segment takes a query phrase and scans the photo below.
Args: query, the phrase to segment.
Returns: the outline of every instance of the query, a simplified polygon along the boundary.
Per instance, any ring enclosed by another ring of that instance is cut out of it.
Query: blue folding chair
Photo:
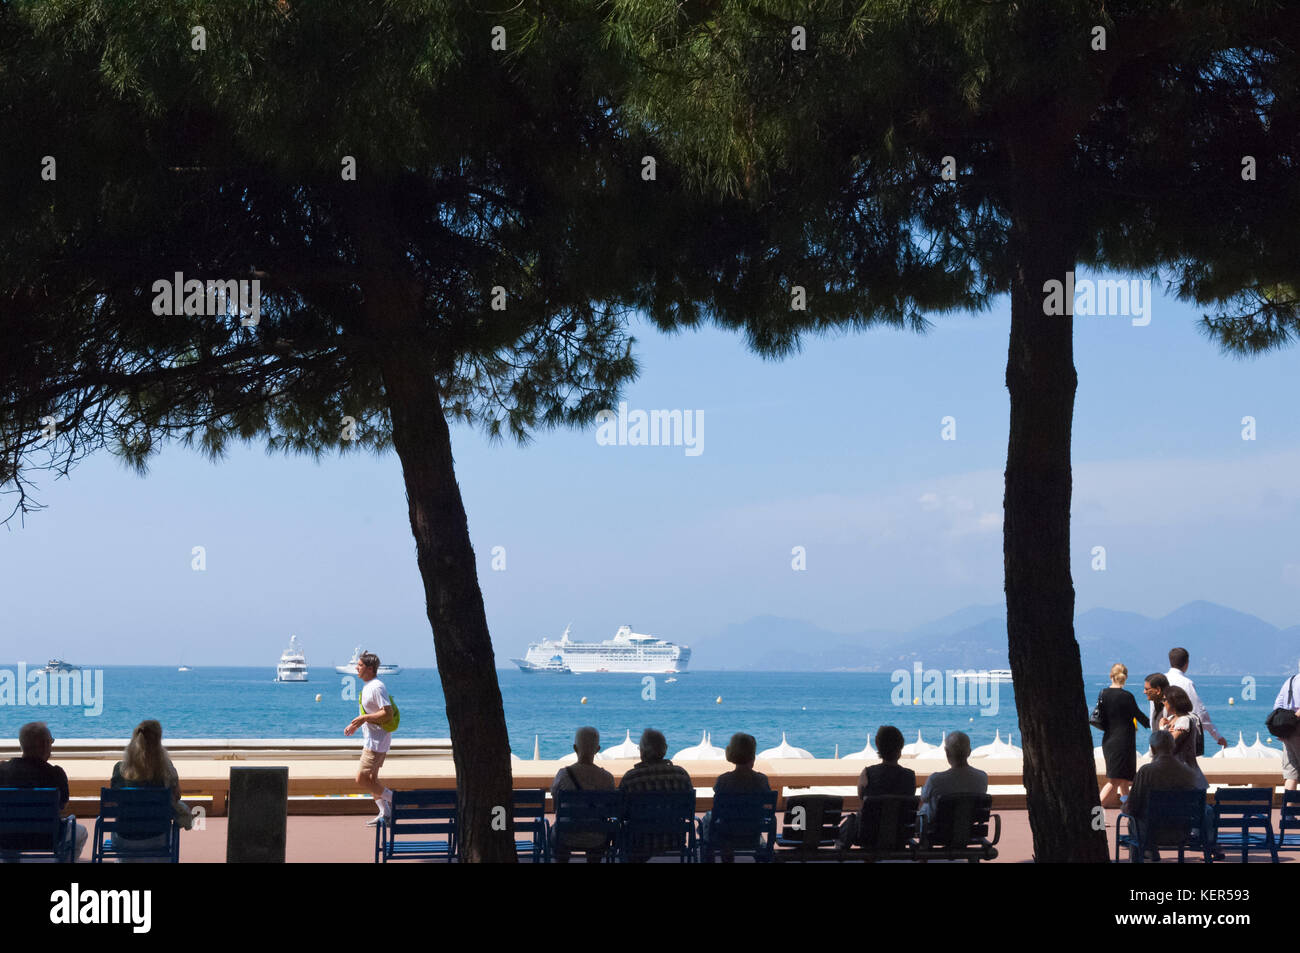
[[[1271,823],[1271,805],[1274,789],[1269,788],[1220,788],[1215,792],[1214,817],[1217,846],[1221,849],[1241,850],[1242,863],[1247,863],[1250,850],[1269,851],[1273,863],[1279,862],[1276,842]],[[1252,833],[1256,828],[1260,832]]]
[[[176,820],[171,789],[162,787],[139,787],[135,788],[101,788],[100,811],[95,825],[92,863],[103,863],[106,858],[164,860],[171,863],[179,863],[179,826]],[[127,846],[132,841],[158,840],[165,839],[164,843],[156,847],[140,848]]]
[[[559,792],[555,805],[555,820],[551,826],[552,842],[551,857],[561,849],[568,853],[574,850],[589,851],[599,850],[613,859],[617,850],[624,806],[623,793],[619,791],[568,790]],[[591,848],[569,848],[565,845],[572,842],[575,835],[598,835],[604,838],[604,846]]]
[[[1282,850],[1300,850],[1300,791],[1283,791],[1277,842],[1277,849]]]
[[[1206,794],[1203,790],[1152,791],[1148,800],[1145,819],[1138,824],[1128,813],[1121,813],[1116,822],[1115,862],[1119,862],[1120,847],[1128,848],[1134,851],[1133,862],[1142,863],[1148,851],[1165,848],[1178,850],[1178,863],[1184,863],[1186,849],[1201,850],[1206,863],[1212,862],[1210,836],[1206,827],[1205,806]],[[1123,829],[1127,820],[1129,829],[1126,834]]]
[[[990,794],[942,794],[937,800],[933,817],[922,812],[917,815],[917,842],[913,852],[914,858],[923,862],[931,859],[948,860],[965,860],[970,863],[994,859],[999,855],[995,845],[1000,841],[1000,815],[992,814],[992,798]],[[994,828],[992,839],[988,838],[990,822]]]
[[[550,862],[549,836],[550,826],[546,820],[545,814],[547,793],[545,789],[526,789],[514,791],[512,796],[513,816],[516,839],[516,854],[530,854],[534,863]]]
[[[722,851],[726,855],[752,855],[756,862],[769,862],[773,860],[776,832],[776,791],[723,793],[715,794],[708,826],[701,817],[697,822],[701,861],[711,864],[715,852]]]
[[[419,789],[393,792],[391,816],[380,820],[376,827],[375,863],[386,863],[394,859],[444,859],[449,862],[458,858],[458,803],[456,790]],[[414,837],[425,838],[416,840],[406,839]]]
[[[75,846],[75,817],[61,818],[60,792],[53,788],[0,788],[0,857],[7,861],[24,857],[51,858],[59,862],[73,862]]]
[[[921,798],[914,795],[876,795],[863,798],[856,842],[849,848],[859,849],[864,856],[872,859],[879,858],[900,859],[909,857],[917,847],[915,840],[918,825],[917,814]]]
[[[778,859],[814,860],[819,854],[837,852],[836,844],[843,811],[843,798],[835,795],[797,795],[786,798],[783,823],[776,841]]]
[[[682,863],[694,862],[696,853],[695,790],[685,791],[645,792],[625,792],[622,830],[619,848],[619,859],[624,862],[647,859],[655,855],[677,854]]]

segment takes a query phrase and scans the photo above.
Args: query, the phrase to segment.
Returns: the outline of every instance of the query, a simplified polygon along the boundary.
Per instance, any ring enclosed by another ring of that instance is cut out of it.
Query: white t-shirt
[[[364,684],[361,697],[361,705],[366,714],[372,714],[390,705],[390,698],[385,685],[377,677]],[[379,752],[388,752],[391,742],[391,732],[384,731],[379,725],[367,722],[362,727],[364,738],[364,749]]]

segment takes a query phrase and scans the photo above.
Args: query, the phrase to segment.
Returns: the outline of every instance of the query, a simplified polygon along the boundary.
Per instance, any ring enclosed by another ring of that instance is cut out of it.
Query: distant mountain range
[[[928,668],[1008,668],[1004,605],[970,606],[909,631],[870,630],[854,633],[835,633],[801,620],[762,616],[728,626],[716,635],[694,639],[690,667],[695,670],[856,671],[892,671],[920,661]],[[1187,649],[1191,657],[1190,674],[1294,674],[1300,654],[1300,624],[1282,630],[1250,614],[1198,600],[1155,620],[1136,613],[1097,608],[1076,617],[1075,628],[1085,674],[1104,674],[1117,660],[1128,666],[1131,680],[1168,668],[1167,650],[1178,645]]]

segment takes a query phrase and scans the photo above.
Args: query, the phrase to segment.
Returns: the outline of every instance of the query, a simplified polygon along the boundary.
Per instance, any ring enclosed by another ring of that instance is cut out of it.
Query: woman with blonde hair
[[[1149,719],[1139,708],[1133,695],[1124,688],[1128,673],[1126,666],[1117,662],[1110,670],[1111,685],[1100,693],[1097,704],[1101,716],[1103,733],[1102,746],[1106,769],[1106,783],[1100,793],[1101,806],[1110,807],[1125,803],[1136,772],[1136,722],[1150,728]],[[1117,793],[1117,800],[1111,799]]]
[[[186,829],[190,829],[193,821],[189,806],[182,800],[178,774],[166,750],[162,745],[162,726],[157,720],[147,719],[137,725],[120,761],[114,767],[111,782],[112,788],[161,787],[170,790],[177,824]],[[123,849],[151,850],[167,845],[168,834],[157,838],[130,838],[115,834],[114,839]]]

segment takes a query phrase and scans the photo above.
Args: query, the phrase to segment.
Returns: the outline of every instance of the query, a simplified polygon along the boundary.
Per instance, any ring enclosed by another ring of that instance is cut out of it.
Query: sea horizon
[[[1020,736],[1013,686],[1006,682],[956,698],[918,691],[885,672],[766,672],[703,670],[677,675],[604,674],[549,676],[502,669],[497,671],[513,753],[530,759],[536,744],[543,758],[559,758],[570,752],[574,730],[588,724],[600,730],[602,748],[612,748],[650,726],[666,732],[671,754],[700,743],[706,731],[718,748],[736,731],[755,735],[760,751],[785,741],[821,759],[861,751],[882,724],[894,724],[908,740],[937,744],[944,732],[966,731],[975,746]],[[283,738],[334,739],[350,744],[341,731],[357,711],[357,678],[333,673],[300,683],[275,683],[273,666],[191,666],[187,673],[170,666],[81,666],[103,672],[99,715],[71,705],[0,703],[0,736],[14,738],[21,723],[46,720],[57,739],[127,738],[140,720],[154,717],[164,725],[163,739]],[[1264,722],[1285,676],[1192,675],[1217,727],[1231,743],[1267,738]],[[434,668],[403,668],[400,674],[382,677],[402,714],[398,738],[449,738],[441,681]],[[1086,673],[1085,690],[1089,704],[1109,682],[1108,673]],[[1136,743],[1144,749],[1147,732],[1139,727]],[[1145,713],[1140,681],[1133,692]],[[1100,732],[1092,730],[1094,744],[1100,744]]]

